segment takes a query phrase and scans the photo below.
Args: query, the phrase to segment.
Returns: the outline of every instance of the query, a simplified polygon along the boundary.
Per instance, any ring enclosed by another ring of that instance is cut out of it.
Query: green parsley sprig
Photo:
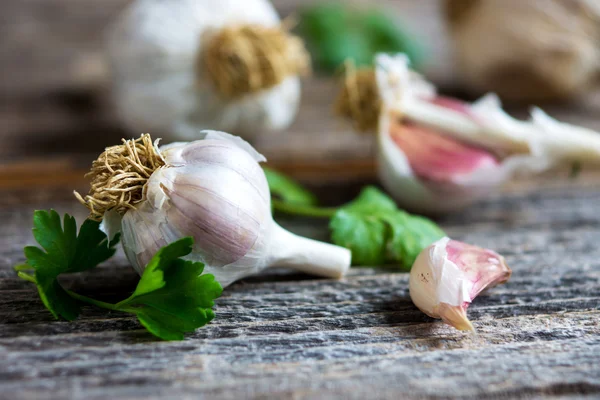
[[[63,226],[56,210],[34,212],[34,237],[42,247],[29,246],[24,249],[26,263],[15,267],[20,277],[35,284],[46,308],[58,319],[74,320],[79,315],[81,303],[88,303],[102,308],[134,314],[145,328],[154,335],[165,340],[181,340],[186,332],[191,332],[211,321],[215,315],[212,309],[214,302],[222,293],[222,286],[209,274],[202,275],[204,264],[197,262],[186,261],[182,259],[192,251],[193,239],[189,237],[182,238],[160,249],[149,262],[133,294],[126,299],[116,304],[107,303],[81,295],[63,288],[57,279],[60,274],[80,272],[93,268],[113,255],[119,238],[109,241],[106,235],[100,230],[98,222],[87,220],[83,223],[77,235],[75,218],[65,213]]]
[[[26,263],[15,267],[20,277],[36,284],[41,300],[55,318],[61,317],[69,321],[77,318],[80,310],[80,302],[70,296],[57,280],[58,275],[85,271],[95,267],[112,256],[116,251],[115,246],[120,239],[117,235],[111,242],[99,228],[99,223],[91,220],[84,221],[77,235],[77,227],[74,217],[65,214],[62,227],[60,217],[55,210],[49,211],[35,211],[33,235],[42,248],[34,246],[28,246],[24,248]],[[32,276],[27,270],[35,270]]]

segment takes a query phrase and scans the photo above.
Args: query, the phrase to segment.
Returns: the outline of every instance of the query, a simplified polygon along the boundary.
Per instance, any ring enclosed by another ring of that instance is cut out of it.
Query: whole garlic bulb
[[[475,330],[466,315],[466,311],[469,305],[480,292],[486,289],[506,282],[510,278],[511,270],[506,264],[503,257],[493,251],[453,240],[445,237],[432,244],[421,252],[411,269],[409,284],[410,295],[413,302],[421,311],[434,318],[440,318],[448,324],[460,330]]]
[[[445,6],[447,19],[450,25],[450,32],[455,43],[456,54],[460,73],[466,86],[477,92],[494,91],[506,100],[527,101],[539,101],[565,98],[589,91],[600,77],[600,3],[596,0],[498,1],[494,0],[446,0]]]
[[[144,185],[144,195],[136,204],[113,207],[104,215],[103,226],[111,238],[117,230],[122,232],[122,244],[128,259],[140,274],[154,254],[163,246],[185,236],[193,236],[195,244],[189,259],[205,263],[205,273],[213,274],[223,287],[237,280],[272,266],[289,267],[316,275],[340,278],[350,266],[351,252],[344,248],[296,236],[276,224],[272,218],[269,188],[264,174],[258,162],[266,160],[243,140],[221,132],[204,131],[198,136],[204,139],[188,143],[174,143],[155,150],[165,164],[153,169]],[[93,206],[106,203],[99,197],[106,192],[92,192],[82,201],[98,215],[101,211]],[[97,165],[101,167],[106,158],[101,156]],[[124,211],[122,218],[116,211]],[[143,158],[136,149],[138,159]]]
[[[113,77],[113,89],[116,106],[122,120],[134,131],[152,131],[170,140],[195,140],[200,129],[208,128],[231,132],[249,139],[261,132],[282,129],[291,124],[297,112],[300,95],[300,82],[298,74],[306,68],[307,60],[300,40],[287,34],[281,25],[278,15],[268,0],[135,0],[118,18],[108,31],[107,49]],[[214,48],[223,52],[220,56],[231,63],[222,66],[212,65],[213,70],[226,76],[240,74],[244,83],[253,84],[252,90],[235,95],[236,87],[224,92],[207,69],[205,49]],[[219,39],[221,33],[231,36],[231,30],[240,29],[240,57],[250,58],[247,66],[224,44],[210,42]]]

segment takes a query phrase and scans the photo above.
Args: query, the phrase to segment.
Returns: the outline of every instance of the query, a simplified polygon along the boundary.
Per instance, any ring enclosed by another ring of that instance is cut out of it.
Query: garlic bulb
[[[497,97],[491,93],[472,104],[438,96],[434,86],[408,68],[408,59],[402,55],[394,56],[378,55],[371,81],[380,100],[377,110],[379,116],[377,145],[378,173],[382,184],[401,206],[414,211],[431,214],[448,212],[462,208],[490,195],[496,187],[517,175],[531,175],[559,166],[576,162],[585,165],[600,165],[600,134],[590,130],[556,121],[537,108],[532,108],[530,121],[515,120],[504,112]],[[356,113],[344,112],[357,120],[370,121],[373,110],[362,111],[360,106],[367,103],[357,101],[354,108],[347,102],[342,104],[342,111],[354,109]]]
[[[103,216],[103,228],[111,237],[118,231],[122,231],[122,244],[128,259],[140,274],[151,257],[163,246],[185,236],[192,236],[195,240],[193,251],[188,258],[205,263],[205,273],[213,274],[222,286],[272,266],[290,267],[313,274],[335,278],[342,277],[350,265],[350,251],[344,248],[296,236],[277,225],[272,218],[269,188],[259,162],[266,159],[243,140],[221,132],[203,131],[199,136],[202,140],[186,143],[175,143],[159,148],[152,145],[148,136],[107,149],[94,165],[92,190],[85,199],[78,197],[92,212],[92,216]],[[119,164],[115,161],[117,152],[126,153],[133,160]],[[115,171],[126,171],[120,176],[109,176],[107,164]],[[122,194],[132,188],[140,191],[141,196]],[[147,179],[132,171],[143,171],[145,166]],[[126,187],[121,187],[116,181],[121,178]],[[106,197],[111,190],[116,194],[110,198]],[[127,202],[131,198],[138,199],[132,204]],[[128,164],[134,167],[127,170]]]
[[[596,0],[574,0],[516,1],[478,0],[474,1],[456,0],[446,0],[446,14],[454,41],[459,69],[465,85],[476,92],[495,91],[504,99],[522,101],[539,101],[565,98],[589,91],[598,81],[600,73],[600,3]]]
[[[432,244],[421,252],[412,267],[410,275],[409,288],[412,301],[421,311],[434,318],[440,318],[448,324],[460,330],[475,330],[466,315],[466,311],[469,305],[478,294],[487,288],[504,283],[510,278],[511,270],[506,264],[503,257],[492,251],[450,239],[445,237]]]
[[[282,25],[276,12],[268,0],[135,0],[108,30],[107,52],[112,70],[115,102],[121,118],[134,132],[149,131],[158,133],[169,140],[195,140],[200,129],[208,128],[229,131],[250,139],[261,132],[282,129],[290,125],[296,114],[300,96],[300,81],[298,75],[308,69],[308,59],[301,40],[290,35]]]

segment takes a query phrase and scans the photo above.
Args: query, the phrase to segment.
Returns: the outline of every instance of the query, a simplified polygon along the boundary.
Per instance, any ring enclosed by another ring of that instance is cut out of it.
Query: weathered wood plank
[[[457,348],[424,350],[418,340],[403,344],[397,342],[355,350],[356,344],[348,347],[330,348],[324,355],[311,341],[301,348],[287,350],[287,357],[262,359],[260,353],[255,354],[253,363],[242,357],[206,354],[202,345],[171,349],[167,344],[161,353],[142,349],[128,350],[116,347],[106,360],[101,353],[78,352],[72,362],[50,357],[48,369],[36,366],[34,379],[28,379],[25,385],[19,379],[4,387],[3,394],[18,396],[13,398],[30,398],[43,393],[51,398],[79,393],[87,398],[106,396],[109,387],[111,397],[128,398],[132,395],[155,397],[191,395],[207,398],[224,398],[274,396],[301,398],[325,398],[333,396],[348,398],[367,398],[377,392],[378,399],[401,395],[406,398],[495,397],[510,398],[536,395],[598,395],[600,374],[596,367],[600,345],[596,332],[591,335],[573,339],[521,341],[517,343],[495,345],[484,342],[473,345],[469,337],[466,341],[455,340]],[[21,375],[32,376],[30,369],[21,371]],[[365,337],[370,337],[371,332],[365,332]]]
[[[467,398],[596,397],[600,395],[600,278],[600,249],[596,246],[600,225],[596,207],[600,194],[593,176],[561,185],[549,180],[535,191],[526,185],[512,186],[488,202],[440,221],[451,236],[496,249],[505,255],[514,272],[510,282],[478,297],[468,311],[478,331],[477,336],[460,333],[423,315],[411,304],[407,289],[408,275],[383,269],[355,269],[341,281],[321,280],[279,269],[232,285],[217,302],[217,320],[178,343],[157,342],[129,316],[86,307],[81,318],[75,322],[53,321],[30,285],[17,280],[9,267],[21,259],[21,246],[32,241],[29,231],[32,208],[51,206],[83,217],[86,211],[69,199],[69,194],[47,191],[28,198],[28,205],[20,204],[9,195],[0,200],[0,249],[0,359],[0,398],[105,398],[177,397],[224,398],[370,398],[376,393],[378,398]],[[65,280],[75,290],[109,300],[119,300],[132,290],[137,278],[120,253],[112,262],[89,273]],[[285,225],[308,236],[327,237],[325,221],[283,220]]]

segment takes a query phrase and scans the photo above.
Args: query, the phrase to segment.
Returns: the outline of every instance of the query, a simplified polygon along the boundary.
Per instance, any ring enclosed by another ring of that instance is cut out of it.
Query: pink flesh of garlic
[[[454,182],[457,177],[468,174],[480,168],[488,168],[498,166],[499,162],[490,152],[461,142],[442,134],[437,133],[431,129],[408,122],[401,122],[390,125],[390,135],[395,144],[403,151],[412,169],[417,176],[427,180],[441,182]]]
[[[511,270],[506,264],[503,257],[493,251],[446,238],[441,239],[422,251],[413,265],[410,276],[410,295],[414,303],[421,311],[434,318],[440,318],[448,324],[460,330],[475,330],[466,315],[466,310],[474,298],[483,290],[506,282],[510,278]]]

